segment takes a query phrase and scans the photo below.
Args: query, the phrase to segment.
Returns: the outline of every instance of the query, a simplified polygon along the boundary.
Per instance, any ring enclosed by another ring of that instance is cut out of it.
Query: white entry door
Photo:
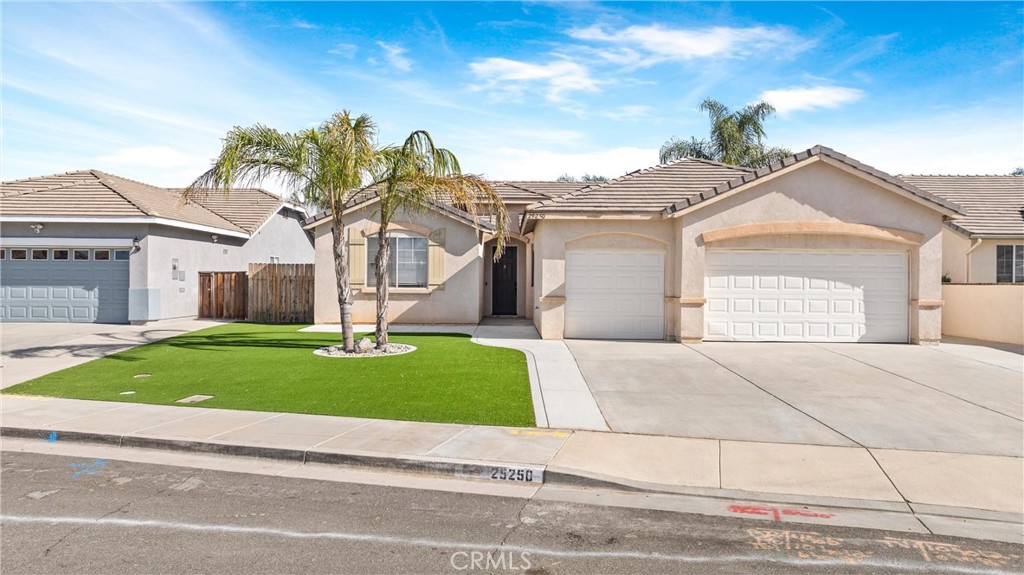
[[[835,251],[707,250],[705,266],[705,340],[713,341],[908,342],[908,253],[893,251]]]
[[[648,251],[571,251],[566,253],[566,300],[564,334],[566,338],[619,339],[664,339],[664,256],[662,252]]]

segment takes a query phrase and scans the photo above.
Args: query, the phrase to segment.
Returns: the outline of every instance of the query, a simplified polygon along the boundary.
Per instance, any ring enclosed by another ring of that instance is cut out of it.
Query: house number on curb
[[[543,483],[543,470],[539,469],[507,467],[488,467],[469,470],[462,475],[471,477],[488,479],[498,481],[520,483]]]

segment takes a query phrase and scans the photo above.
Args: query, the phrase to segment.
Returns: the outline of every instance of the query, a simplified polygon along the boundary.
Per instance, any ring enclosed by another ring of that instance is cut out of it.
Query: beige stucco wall
[[[477,231],[463,223],[431,211],[423,213],[403,213],[396,217],[391,230],[406,230],[423,235],[441,228],[445,229],[445,280],[443,288],[390,288],[389,321],[395,323],[479,323],[482,311],[481,287],[483,279],[484,259]],[[329,221],[315,228],[316,265],[314,321],[318,323],[340,323],[340,311],[337,300],[337,285],[334,271],[331,226]],[[373,324],[376,319],[376,303],[375,288],[365,287],[354,291],[353,322]],[[372,206],[345,215],[346,226],[371,233],[377,228]]]
[[[720,247],[786,249],[849,249],[890,250],[908,253],[910,264],[909,332],[913,342],[930,343],[939,341],[941,329],[942,215],[930,208],[824,162],[815,162],[706,204],[680,217],[648,220],[578,219],[545,219],[537,222],[534,235],[537,258],[534,324],[544,338],[562,338],[564,317],[565,250],[574,249],[646,249],[659,244],[665,251],[666,338],[684,341],[700,341],[704,335],[703,309],[705,245],[701,237],[702,232],[749,224],[799,221],[852,223],[912,232],[921,236],[921,245],[847,235],[770,235],[727,240],[713,244]]]
[[[682,298],[702,298],[704,294],[704,245],[699,235],[706,231],[752,223],[798,221],[823,221],[853,223],[914,232],[923,236],[923,243],[918,246],[847,236],[764,236],[743,247],[754,245],[765,248],[853,249],[888,249],[910,252],[910,334],[912,342],[931,343],[940,340],[941,312],[937,306],[918,307],[917,301],[935,302],[941,299],[942,217],[938,212],[843,170],[820,161],[765,181],[682,216],[682,262],[683,274],[681,292]],[[703,306],[682,307],[679,337],[685,341],[698,340],[704,333]]]
[[[947,226],[943,226],[942,235],[942,271],[949,276],[952,282],[961,283],[968,282],[967,265],[967,252],[970,248],[972,241],[963,235],[952,230]],[[992,276],[994,282],[994,268]]]
[[[942,310],[942,331],[944,335],[1024,345],[1024,284],[974,285],[963,285],[947,284],[942,287],[944,303]]]
[[[975,239],[970,239],[944,226],[942,235],[943,241],[943,271],[949,274],[952,283],[965,283],[980,284],[996,282],[996,265],[997,245],[1017,245],[1024,244],[1024,238],[994,239],[984,239],[979,242]]]
[[[580,250],[659,250],[665,252],[665,293],[667,298],[677,297],[677,279],[676,259],[672,257],[676,236],[673,222],[662,219],[627,220],[619,219],[576,219],[572,220],[539,220],[533,234],[536,262],[534,269],[534,324],[544,339],[561,339],[564,333],[565,251]],[[665,335],[670,338],[676,329],[672,315],[666,314]]]

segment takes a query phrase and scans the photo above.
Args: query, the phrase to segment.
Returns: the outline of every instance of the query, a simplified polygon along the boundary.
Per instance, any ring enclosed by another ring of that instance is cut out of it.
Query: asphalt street
[[[702,574],[847,573],[1021,573],[1024,569],[1022,545],[861,529],[800,525],[636,509],[248,474],[100,459],[4,451],[0,476],[0,569],[4,575],[26,573],[508,573],[543,575],[583,573],[698,573]]]

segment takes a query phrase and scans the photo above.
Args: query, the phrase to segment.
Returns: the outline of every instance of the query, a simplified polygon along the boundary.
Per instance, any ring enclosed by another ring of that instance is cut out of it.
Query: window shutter
[[[349,266],[350,284],[353,289],[360,289],[366,284],[367,260],[366,240],[358,229],[352,227],[348,228],[349,258]]]
[[[442,289],[446,278],[445,273],[445,228],[440,228],[431,232],[428,237],[428,287]]]

